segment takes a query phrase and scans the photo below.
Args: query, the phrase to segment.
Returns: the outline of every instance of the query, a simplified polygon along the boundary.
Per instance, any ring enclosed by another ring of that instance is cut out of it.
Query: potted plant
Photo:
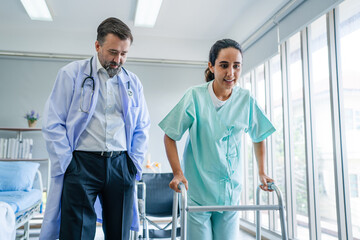
[[[25,113],[27,114],[23,117],[26,119],[27,119],[29,127],[34,128],[32,127],[36,127],[37,120],[38,120],[40,116],[39,117],[39,113],[35,113],[34,109],[33,111],[32,109],[30,113]]]

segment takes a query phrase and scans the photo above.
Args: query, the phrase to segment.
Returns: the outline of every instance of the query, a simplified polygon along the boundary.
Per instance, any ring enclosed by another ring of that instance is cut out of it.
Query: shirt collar
[[[97,72],[98,72],[102,69],[104,69],[106,71],[102,65],[101,64],[99,60],[98,53],[96,55],[97,62],[97,66],[96,64],[97,68]]]

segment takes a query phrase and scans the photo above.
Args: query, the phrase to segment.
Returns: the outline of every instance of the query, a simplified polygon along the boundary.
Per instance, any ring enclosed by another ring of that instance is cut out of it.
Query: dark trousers
[[[95,235],[97,218],[94,207],[95,200],[98,195],[103,209],[103,227],[105,239],[112,240],[129,239],[130,229],[133,217],[133,208],[136,167],[126,152],[122,152],[120,155],[109,157],[100,156],[96,153],[81,151],[74,151],[73,158],[66,171],[64,178],[64,182],[61,203],[61,213],[60,240],[89,240],[94,239]]]

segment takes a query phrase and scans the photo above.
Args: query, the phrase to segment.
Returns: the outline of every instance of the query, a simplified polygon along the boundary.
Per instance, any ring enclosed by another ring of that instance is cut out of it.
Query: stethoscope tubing
[[[82,83],[81,88],[81,95],[80,108],[81,112],[83,112],[88,113],[90,109],[90,104],[92,100],[94,91],[95,91],[95,81],[92,74],[93,71],[92,64],[93,57],[91,57],[90,62],[90,72],[89,76],[85,77]],[[82,107],[84,98],[84,96],[83,92],[85,83],[89,78],[92,82],[92,90],[91,94],[89,98],[89,108],[86,110],[85,111]],[[132,97],[133,95],[133,93],[131,89],[130,88],[130,80],[127,84],[127,92],[129,97]]]

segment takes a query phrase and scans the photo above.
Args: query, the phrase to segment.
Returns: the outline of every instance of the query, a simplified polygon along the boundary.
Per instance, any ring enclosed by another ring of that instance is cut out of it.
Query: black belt
[[[102,151],[77,151],[80,152],[85,152],[98,155],[100,156],[109,158],[110,157],[115,157],[121,155],[121,154],[127,152],[125,151],[108,151],[110,152]]]

